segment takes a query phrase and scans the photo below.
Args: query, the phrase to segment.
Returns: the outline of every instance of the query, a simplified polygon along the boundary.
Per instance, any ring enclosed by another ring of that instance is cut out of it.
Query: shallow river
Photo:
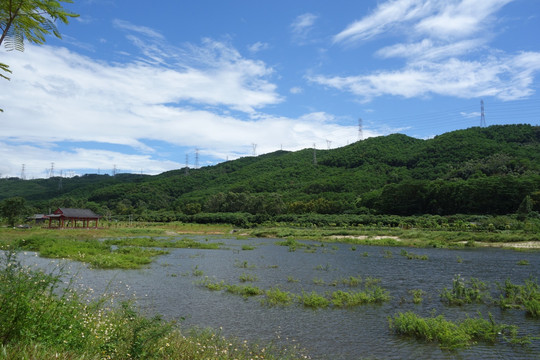
[[[521,252],[497,249],[466,249],[462,250],[405,248],[408,252],[428,256],[428,260],[410,260],[400,254],[401,248],[336,244],[302,243],[313,245],[309,251],[300,246],[293,253],[287,246],[276,246],[276,239],[258,239],[243,240],[189,236],[195,240],[225,243],[222,250],[172,249],[168,255],[161,256],[148,268],[141,270],[90,270],[73,262],[66,267],[81,283],[99,293],[114,291],[131,298],[135,296],[142,310],[151,314],[158,313],[171,320],[178,320],[183,327],[190,326],[222,328],[222,334],[252,341],[299,344],[314,359],[514,359],[540,359],[540,340],[535,340],[529,347],[513,346],[503,342],[493,345],[480,344],[455,352],[441,350],[437,345],[395,335],[389,328],[387,317],[399,312],[411,310],[423,316],[444,314],[447,319],[463,319],[467,314],[475,318],[479,310],[486,319],[488,312],[492,313],[496,321],[519,326],[521,334],[540,336],[540,320],[527,317],[522,310],[502,311],[497,306],[472,305],[449,307],[440,301],[439,292],[444,288],[451,288],[454,276],[459,274],[466,279],[474,277],[490,285],[493,294],[497,294],[496,283],[509,279],[516,284],[522,284],[530,277],[540,279],[540,252]],[[279,285],[281,289],[298,294],[315,291],[321,294],[339,289],[349,290],[345,285],[333,286],[329,284],[351,276],[364,278],[373,277],[381,280],[379,285],[389,291],[392,300],[381,305],[368,305],[347,309],[330,308],[313,310],[298,304],[282,307],[269,307],[261,304],[261,297],[244,298],[221,291],[215,293],[196,283],[204,277],[237,285],[242,274],[256,278],[252,285],[265,289]],[[426,294],[421,304],[413,304],[411,289],[422,289]],[[44,266],[51,261],[28,255],[25,261]],[[252,245],[254,250],[242,250],[242,245]],[[519,260],[527,260],[530,265],[518,265]],[[194,269],[198,272],[201,276],[194,276]]]

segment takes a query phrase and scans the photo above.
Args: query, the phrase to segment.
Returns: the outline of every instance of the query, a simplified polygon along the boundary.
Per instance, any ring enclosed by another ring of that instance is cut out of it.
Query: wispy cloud
[[[266,43],[258,41],[258,42],[255,43],[249,46],[248,47],[248,51],[251,53],[257,53],[261,51],[269,49],[269,47],[270,47],[268,43]]]
[[[318,16],[311,13],[306,13],[296,17],[294,21],[292,22],[291,27],[292,36],[294,42],[302,44],[308,40],[308,36],[312,29],[315,23],[318,18]]]

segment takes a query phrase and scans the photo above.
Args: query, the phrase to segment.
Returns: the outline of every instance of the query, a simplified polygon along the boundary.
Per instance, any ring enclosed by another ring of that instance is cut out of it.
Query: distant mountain
[[[152,176],[130,174],[106,175],[87,175],[70,178],[55,177],[47,179],[23,180],[16,178],[0,179],[0,200],[20,195],[39,212],[47,212],[50,207],[88,207],[97,212],[124,215],[133,213],[143,219],[162,219],[164,213],[171,217],[181,214],[243,212],[255,214],[277,215],[287,213],[357,214],[369,212],[400,215],[469,213],[474,214],[501,214],[514,213],[527,195],[531,198],[536,210],[540,204],[540,127],[528,125],[504,125],[454,131],[426,140],[417,139],[400,134],[370,138],[337,149],[325,150],[306,149],[294,152],[279,151],[255,157],[247,157],[197,169],[180,169]]]

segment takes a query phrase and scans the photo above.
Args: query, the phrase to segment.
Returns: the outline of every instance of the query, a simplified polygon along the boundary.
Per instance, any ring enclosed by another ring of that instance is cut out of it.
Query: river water
[[[282,345],[294,343],[305,349],[315,359],[540,359],[540,340],[536,340],[528,347],[515,346],[502,342],[492,345],[480,344],[454,352],[441,350],[438,345],[396,335],[388,328],[388,316],[411,310],[421,316],[442,315],[451,320],[459,320],[467,316],[476,317],[479,311],[486,319],[489,311],[496,321],[519,326],[520,333],[540,337],[540,320],[527,317],[522,310],[501,311],[497,306],[473,305],[450,307],[440,301],[439,293],[444,288],[452,288],[452,278],[459,274],[464,279],[477,278],[490,286],[493,294],[497,293],[496,282],[503,283],[507,278],[516,284],[523,284],[527,278],[540,279],[540,252],[524,252],[486,248],[478,248],[454,250],[430,248],[426,249],[330,244],[304,241],[310,248],[298,247],[295,252],[284,246],[277,246],[277,239],[259,239],[239,240],[231,238],[189,236],[194,240],[224,243],[221,250],[172,249],[169,254],[158,257],[149,267],[141,270],[93,270],[76,263],[68,263],[67,269],[82,285],[93,289],[95,293],[116,292],[125,297],[134,298],[141,309],[149,314],[160,314],[166,319],[179,321],[182,327],[208,327],[221,330],[221,334],[244,340],[266,343],[271,341]],[[315,310],[298,305],[269,307],[261,304],[261,297],[244,298],[222,291],[211,291],[196,282],[205,277],[230,284],[239,284],[242,274],[256,279],[251,285],[264,289],[278,286],[283,290],[297,294],[314,291],[322,294],[340,289],[349,290],[345,285],[330,285],[338,280],[353,276],[365,279],[369,277],[381,279],[379,285],[389,291],[392,300],[381,305],[365,305],[349,309],[329,308]],[[425,293],[422,304],[413,304],[411,289],[422,289]],[[39,266],[48,266],[52,261],[29,255],[24,260]],[[402,249],[418,255],[427,255],[428,260],[410,260],[400,254]],[[530,265],[518,265],[519,260],[527,260]],[[254,250],[242,250],[243,245],[253,246]]]

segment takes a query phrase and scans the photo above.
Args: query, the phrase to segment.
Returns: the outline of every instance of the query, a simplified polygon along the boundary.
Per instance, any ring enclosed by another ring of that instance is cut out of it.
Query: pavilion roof
[[[89,209],[67,208],[59,208],[53,213],[56,215],[62,215],[66,217],[73,218],[84,218],[88,219],[90,218],[94,219],[95,218],[99,218],[100,216],[96,214],[91,210]]]

